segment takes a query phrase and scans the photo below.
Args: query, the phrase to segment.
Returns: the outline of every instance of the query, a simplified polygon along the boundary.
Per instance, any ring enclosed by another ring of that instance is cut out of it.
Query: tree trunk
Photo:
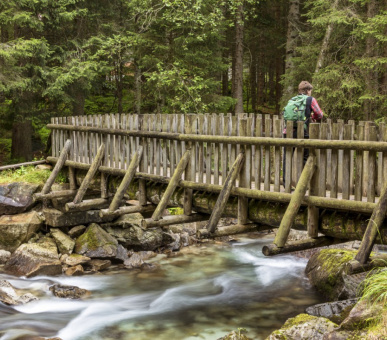
[[[12,130],[12,141],[11,154],[11,158],[26,161],[32,160],[32,124],[30,120],[28,120],[21,122],[14,122]]]
[[[368,70],[366,80],[366,90],[368,95],[373,97],[377,93],[377,89],[378,81],[377,72],[372,68]],[[375,118],[375,106],[372,99],[366,99],[364,103],[364,110],[365,120],[373,121]],[[375,40],[372,36],[368,36],[366,42],[366,55],[369,59],[375,55]],[[367,16],[368,20],[372,18],[376,15],[377,7],[375,0],[370,0],[367,5]]]
[[[72,92],[73,94],[73,116],[85,115],[84,109],[85,103],[85,95],[83,91],[77,87],[76,83],[75,85],[75,87]]]
[[[140,67],[139,67],[136,62],[135,67],[135,111],[138,114],[140,114],[141,110],[141,100],[142,94],[141,96],[142,87],[142,83],[141,76],[142,76]]]
[[[243,14],[244,8],[243,4],[238,6],[236,13],[235,38],[235,72],[234,91],[233,96],[237,101],[235,107],[235,113],[244,113],[243,104],[243,46],[244,24],[244,16]]]
[[[299,35],[299,31],[298,27],[300,16],[300,0],[289,0],[288,24],[286,48],[285,73],[289,73],[294,67],[294,58],[296,54],[295,50],[297,45]],[[293,92],[294,85],[292,83],[288,83],[284,89],[284,93],[283,97],[288,98],[292,96]]]
[[[252,112],[257,112],[257,57],[256,48],[254,48],[255,45],[253,41],[251,50],[252,54],[252,58],[250,70],[250,78],[251,98]]]
[[[123,97],[123,64],[124,63],[120,62],[116,69],[116,85],[117,105],[117,112],[120,114],[122,114],[123,110],[123,103],[122,105]]]
[[[257,102],[258,106],[262,106],[264,103],[264,93],[265,83],[264,62],[264,38],[262,32],[260,32],[258,50],[257,72]]]

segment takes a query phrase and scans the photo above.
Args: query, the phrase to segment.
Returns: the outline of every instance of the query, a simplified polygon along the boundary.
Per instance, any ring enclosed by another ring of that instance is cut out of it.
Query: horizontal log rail
[[[350,140],[322,140],[300,139],[264,137],[221,136],[189,134],[185,134],[166,132],[140,131],[91,127],[87,126],[79,126],[59,124],[49,124],[46,126],[50,129],[95,133],[99,133],[103,135],[112,135],[134,137],[141,137],[172,140],[188,142],[223,143],[234,145],[249,145],[291,147],[295,147],[321,149],[334,149],[347,150],[364,151],[387,152],[387,142],[360,141]]]
[[[348,211],[367,214],[371,215],[377,203],[375,203],[340,199],[314,196],[305,196],[302,201],[303,206],[313,205],[319,208],[337,210]],[[234,187],[231,191],[231,196],[243,196],[253,199],[283,203],[289,203],[292,197],[290,193],[273,192],[246,188]],[[215,193],[220,193],[222,189],[222,186],[213,184],[199,183],[192,181],[180,180],[178,186],[182,188],[191,189],[199,191],[205,191]],[[166,184],[170,183],[170,178],[158,175],[136,172],[135,174],[135,178]],[[116,169],[104,166],[100,166],[98,169],[99,172],[122,177],[126,175],[126,170],[120,169]],[[66,160],[65,165],[74,168],[87,171],[90,167],[90,164],[89,164]],[[59,159],[55,157],[48,157],[47,162],[55,164]]]

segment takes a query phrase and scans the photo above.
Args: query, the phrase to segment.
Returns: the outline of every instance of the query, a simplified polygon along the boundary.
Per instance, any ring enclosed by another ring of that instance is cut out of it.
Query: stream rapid
[[[18,339],[23,336],[59,337],[64,340],[132,339],[139,340],[179,340],[218,339],[233,330],[247,329],[246,335],[254,339],[264,339],[274,330],[280,328],[286,319],[303,312],[307,306],[322,302],[303,273],[308,260],[287,255],[265,258],[261,252],[263,246],[273,241],[269,237],[250,238],[244,236],[229,244],[214,243],[188,247],[169,256],[159,255],[147,261],[158,265],[152,270],[123,270],[116,267],[102,273],[77,277],[38,277],[27,279],[0,274],[0,279],[8,280],[15,288],[22,289],[35,295],[40,299],[20,306],[8,306],[0,303],[0,340]],[[90,291],[92,296],[83,300],[60,299],[52,295],[48,288],[55,283],[76,286]]]

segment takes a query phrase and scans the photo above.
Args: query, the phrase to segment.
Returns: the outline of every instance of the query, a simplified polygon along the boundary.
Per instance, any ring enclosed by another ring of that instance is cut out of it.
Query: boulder
[[[323,339],[324,334],[333,331],[337,326],[336,324],[325,318],[320,317],[316,317],[305,314],[300,314],[294,318],[288,319],[282,328],[273,332],[266,340],[281,340],[285,339],[290,340],[307,340],[311,339],[316,340]]]
[[[65,270],[65,274],[68,276],[80,276],[84,274],[84,270],[82,266],[83,265],[75,265],[77,266],[70,267]]]
[[[30,277],[40,275],[45,275],[52,276],[62,274],[62,267],[57,250],[57,247],[54,240],[48,237],[44,237],[35,243],[22,244],[11,256],[4,268],[6,272],[12,275]]]
[[[63,254],[60,259],[63,264],[70,266],[75,266],[89,262],[92,259],[89,257],[77,254],[70,254],[72,255]]]
[[[319,317],[324,317],[336,322],[336,319],[339,318],[341,313],[349,308],[351,308],[357,303],[358,299],[354,298],[355,299],[349,299],[341,301],[329,302],[315,305],[307,308],[306,311],[307,314]]]
[[[142,214],[140,213],[131,213],[133,214],[128,214],[122,215],[115,220],[111,222],[105,223],[101,226],[105,228],[108,227],[118,227],[124,229],[126,229],[132,227],[141,227],[141,222],[144,218]]]
[[[27,303],[31,301],[37,300],[39,299],[30,293],[22,294],[24,293],[19,293],[17,289],[12,286],[8,281],[4,280],[0,280],[0,301],[5,304],[10,305],[18,305]]]
[[[129,258],[128,252],[129,251],[120,244],[117,247],[117,252],[116,259],[123,261],[123,262]]]
[[[346,330],[361,329],[368,326],[372,321],[380,317],[383,310],[383,304],[372,304],[365,300],[360,300],[352,309],[346,319],[341,323],[340,328]]]
[[[124,266],[129,269],[142,268],[146,265],[147,265],[145,262],[146,260],[156,256],[157,254],[151,251],[142,251],[134,253],[130,256],[130,258],[125,261],[124,262]]]
[[[82,234],[83,234],[86,229],[86,226],[82,225],[81,225],[73,227],[69,230],[68,235],[72,238],[76,239],[78,237]]]
[[[147,230],[137,226],[133,226],[129,228],[125,229],[110,226],[106,227],[106,231],[111,235],[115,237],[123,246],[129,249],[140,250],[154,250],[166,244],[165,240],[163,236],[163,232],[160,228],[152,229]]]
[[[50,286],[49,290],[57,297],[61,298],[74,299],[79,299],[90,296],[90,291],[74,286],[70,286],[58,284],[54,284],[53,286]]]
[[[91,258],[113,258],[117,256],[117,250],[118,244],[117,240],[103,229],[96,223],[92,223],[86,230],[84,234],[77,238],[75,246],[74,252],[78,254],[84,255]]]
[[[347,290],[345,282],[348,276],[346,273],[346,264],[354,258],[357,251],[340,249],[321,249],[312,256],[308,262],[305,271],[312,285],[314,285],[328,300],[332,301],[352,298],[356,298],[356,290],[351,289]],[[347,280],[349,282],[354,280]]]
[[[68,236],[59,229],[53,227],[50,231],[52,237],[55,241],[57,245],[58,249],[61,254],[71,254],[73,251],[75,245],[75,241]]]
[[[111,266],[111,262],[110,260],[106,260],[94,259],[90,261],[85,265],[87,269],[88,270],[92,270],[90,271],[96,272],[104,270]]]
[[[0,248],[8,251],[13,252],[22,244],[30,240],[38,231],[44,223],[38,212],[32,211],[26,213],[15,215],[6,215],[0,216]]]
[[[46,224],[53,227],[64,227],[77,226],[82,224],[86,225],[90,223],[100,223],[109,218],[102,219],[99,215],[99,210],[80,211],[68,212],[63,212],[57,209],[45,208],[43,211],[46,220]]]
[[[13,183],[0,185],[0,215],[8,215],[19,214],[24,212],[32,207],[35,203],[32,197],[33,194],[38,190],[39,186],[38,184],[34,184],[19,182]]]
[[[9,259],[11,255],[12,254],[8,251],[4,250],[0,250],[0,264],[5,264]]]

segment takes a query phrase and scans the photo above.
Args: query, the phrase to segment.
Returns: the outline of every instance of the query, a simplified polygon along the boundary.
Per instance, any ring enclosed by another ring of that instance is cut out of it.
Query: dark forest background
[[[137,0],[7,0],[0,3],[0,133],[1,164],[31,159],[36,148],[30,141],[39,144],[46,142],[49,132],[45,127],[51,117],[102,113],[255,112],[278,114],[288,99],[297,92],[297,85],[302,80],[309,80],[314,86],[313,94],[329,118],[381,121],[386,115],[387,81],[387,0]]]

